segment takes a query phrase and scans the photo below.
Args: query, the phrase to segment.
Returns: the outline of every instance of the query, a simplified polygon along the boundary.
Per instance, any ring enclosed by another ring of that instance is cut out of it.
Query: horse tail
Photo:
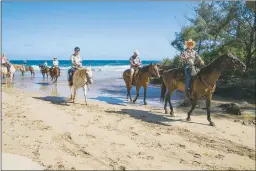
[[[164,101],[166,92],[166,86],[163,80],[162,81],[161,90],[161,94],[160,101]]]

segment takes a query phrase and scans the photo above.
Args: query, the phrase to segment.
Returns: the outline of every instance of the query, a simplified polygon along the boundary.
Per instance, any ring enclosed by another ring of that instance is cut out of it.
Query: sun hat
[[[185,41],[185,46],[187,47],[192,44],[192,48],[196,47],[195,46],[195,41],[194,41],[191,39],[187,40],[189,41]]]
[[[135,54],[139,55],[139,51],[137,50],[134,51]]]

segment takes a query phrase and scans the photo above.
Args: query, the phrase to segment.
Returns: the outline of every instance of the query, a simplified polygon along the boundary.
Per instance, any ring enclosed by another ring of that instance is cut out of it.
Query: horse
[[[73,73],[72,79],[73,80],[69,81],[69,85],[71,94],[69,101],[72,101],[70,102],[75,103],[76,92],[77,90],[78,89],[82,87],[83,89],[85,99],[85,103],[87,106],[87,98],[86,91],[88,87],[88,84],[92,84],[93,82],[92,76],[92,72],[91,67],[87,68],[80,68]]]
[[[10,73],[8,73],[7,67],[2,65],[1,68],[1,74],[4,78],[5,76],[6,81],[6,85],[7,85],[9,84],[7,83],[13,84],[13,80],[14,74],[16,70],[12,64],[10,67]],[[7,78],[8,74],[10,79],[9,81],[9,82],[8,82]]]
[[[50,73],[50,68],[48,67],[44,67],[43,64],[39,64],[39,67],[43,76],[44,80],[45,79],[45,75],[47,76],[47,80]]]
[[[196,77],[191,79],[191,90],[192,88],[191,102],[192,106],[187,115],[186,121],[190,121],[191,120],[190,116],[195,108],[197,103],[198,99],[205,98],[207,113],[207,119],[212,127],[216,125],[212,122],[210,112],[211,99],[216,87],[216,82],[221,74],[225,69],[240,69],[244,72],[246,68],[245,64],[239,60],[236,56],[229,52],[226,52],[217,58],[208,65],[204,67],[198,72]],[[170,109],[170,115],[174,117],[173,108],[171,102],[171,96],[174,90],[178,89],[184,92],[185,88],[185,83],[184,85],[185,77],[183,68],[175,68],[177,69],[172,69],[164,72],[162,76],[162,80],[163,80],[161,88],[161,101],[165,100],[164,105],[165,114],[169,113],[168,112],[167,107],[167,102],[169,103]],[[166,93],[166,89],[169,91]]]
[[[30,71],[31,73],[31,77],[32,75],[35,76],[34,68],[32,66],[26,67],[23,65],[20,69],[21,73],[22,71],[22,76],[24,76],[24,74],[26,71]]]
[[[54,85],[55,82],[56,83],[59,76],[59,68],[55,67],[51,69],[50,70],[50,75]]]
[[[127,90],[127,99],[130,98],[130,101],[134,103],[135,103],[139,96],[139,91],[141,86],[143,86],[144,90],[144,105],[147,105],[146,99],[147,89],[149,82],[149,77],[151,76],[155,77],[160,78],[160,76],[158,68],[156,64],[152,64],[152,63],[139,69],[139,73],[135,75],[135,84],[132,85],[130,78],[130,69],[125,70],[123,73],[123,79],[125,82]],[[133,86],[137,87],[136,88],[136,96],[133,102],[131,96],[130,91]]]

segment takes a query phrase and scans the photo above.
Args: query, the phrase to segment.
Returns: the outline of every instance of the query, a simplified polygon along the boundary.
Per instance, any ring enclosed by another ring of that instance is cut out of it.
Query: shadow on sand
[[[111,97],[103,96],[99,96],[95,98],[89,98],[92,99],[101,101],[106,102],[109,104],[111,104],[125,106],[126,103],[127,105],[127,100],[123,100],[116,97]]]
[[[184,119],[179,119],[166,114],[155,114],[149,111],[138,110],[132,109],[121,109],[121,111],[113,111],[109,110],[105,112],[110,113],[122,114],[121,115],[127,114],[134,118],[141,120],[145,122],[152,123],[165,126],[171,126],[171,123],[174,122],[183,122],[197,124],[204,125],[208,125],[208,124],[193,122],[189,121],[189,122]]]
[[[61,105],[68,106],[69,106],[67,102],[68,99],[67,99],[63,97],[51,96],[48,96],[44,97],[34,97],[32,98],[45,101],[49,101],[53,104]]]

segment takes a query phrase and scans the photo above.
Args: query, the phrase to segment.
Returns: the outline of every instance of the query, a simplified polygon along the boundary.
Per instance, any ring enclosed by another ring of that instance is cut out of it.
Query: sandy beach
[[[212,118],[217,127],[210,127],[206,118],[206,112],[201,105],[196,110],[191,122],[185,121],[186,115],[188,108],[175,108],[176,117],[174,118],[164,113],[162,108],[150,106],[144,106],[140,104],[118,104],[120,103],[113,104],[95,99],[89,99],[88,106],[85,106],[83,100],[79,99],[76,104],[66,103],[67,97],[54,96],[46,96],[39,92],[33,91],[27,91],[17,88],[7,88],[3,86],[2,97],[2,152],[20,155],[28,158],[37,163],[45,169],[55,169],[62,170],[71,169],[75,170],[84,169],[96,170],[103,169],[118,170],[141,169],[201,169],[238,170],[246,169],[252,171],[255,167],[255,124],[242,124],[242,121],[252,119],[252,115],[246,113],[246,108],[244,111],[245,114],[241,116],[233,116],[222,113],[219,109],[215,107],[221,101],[213,101]]]

